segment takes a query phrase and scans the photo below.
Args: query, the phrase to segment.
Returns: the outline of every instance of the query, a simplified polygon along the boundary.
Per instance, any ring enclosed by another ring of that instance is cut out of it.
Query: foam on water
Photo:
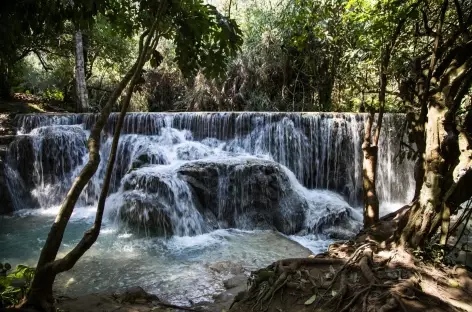
[[[14,212],[16,216],[23,217],[29,216],[33,217],[37,216],[38,217],[55,217],[58,213],[61,207],[57,205],[47,208],[29,209],[25,209]],[[75,221],[83,221],[92,224],[96,213],[96,206],[87,206],[85,207],[81,207],[74,210],[71,216],[70,221],[74,222]]]

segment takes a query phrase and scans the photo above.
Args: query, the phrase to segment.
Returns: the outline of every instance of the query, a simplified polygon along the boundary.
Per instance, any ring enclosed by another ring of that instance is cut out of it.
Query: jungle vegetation
[[[368,114],[363,148],[364,216],[365,228],[374,226],[379,220],[375,183],[379,137],[382,133],[382,117],[385,112],[405,113],[409,132],[398,134],[403,143],[399,156],[415,160],[416,193],[410,204],[397,213],[399,224],[389,243],[406,248],[420,248],[437,237],[440,244],[445,245],[451,228],[450,219],[471,196],[472,164],[472,2],[468,0],[230,0],[207,4],[202,1],[148,0],[95,0],[79,1],[32,0],[0,3],[0,10],[0,94],[5,100],[17,92],[30,93],[69,111],[100,113],[88,141],[89,159],[64,201],[43,249],[24,305],[48,310],[52,302],[52,285],[57,274],[70,269],[99,236],[104,205],[120,132],[120,126],[127,111],[331,111],[364,112]],[[56,259],[64,231],[79,195],[98,167],[100,134],[112,110],[121,112],[108,162],[107,173],[98,206],[95,223],[76,247],[63,258]]]

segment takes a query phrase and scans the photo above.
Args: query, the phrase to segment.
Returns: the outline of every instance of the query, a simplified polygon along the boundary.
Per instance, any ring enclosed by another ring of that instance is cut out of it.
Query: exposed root
[[[370,285],[369,285],[356,293],[352,299],[341,311],[342,312],[349,311],[349,310],[360,297],[365,293],[367,293],[367,294],[364,298],[365,301],[370,290],[372,286]]]
[[[399,268],[390,264],[392,259],[398,255],[383,251],[383,256],[379,256],[378,247],[375,243],[369,243],[352,247],[347,260],[332,258],[301,258],[287,259],[275,262],[266,268],[253,272],[249,280],[250,288],[241,301],[236,303],[230,311],[266,311],[270,312],[287,311],[331,311],[335,312],[360,311],[366,312],[375,311],[387,312],[392,311],[422,311],[426,309],[430,312],[437,311],[459,311],[443,301],[424,293],[421,288],[410,267]]]
[[[364,276],[369,282],[370,284],[374,284],[378,282],[374,274],[370,268],[370,263],[374,262],[373,261],[373,255],[371,250],[365,250],[359,262],[359,266]]]

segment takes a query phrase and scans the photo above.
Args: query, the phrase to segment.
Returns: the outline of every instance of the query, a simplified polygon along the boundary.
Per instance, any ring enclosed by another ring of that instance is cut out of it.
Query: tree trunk
[[[404,228],[400,228],[400,244],[408,247],[415,248],[422,245],[441,229],[440,244],[446,244],[449,230],[450,216],[456,212],[460,205],[472,197],[472,189],[469,185],[472,181],[472,141],[467,131],[461,131],[457,136],[453,132],[457,126],[451,118],[455,113],[449,109],[450,105],[440,106],[431,104],[428,110],[428,118],[425,127],[425,148],[423,165],[424,169],[424,177],[423,181],[417,181],[420,185],[420,191],[418,197],[411,205],[409,218]]]
[[[439,218],[441,212],[443,195],[444,195],[447,187],[444,183],[446,179],[444,172],[444,165],[445,161],[441,154],[441,144],[444,138],[447,134],[444,127],[447,109],[434,105],[430,105],[428,112],[428,119],[425,125],[425,149],[423,165],[424,167],[424,174],[423,181],[416,181],[422,184],[418,198],[412,205],[409,220],[402,232],[400,240],[401,244],[416,247],[424,243],[428,238],[431,233],[435,233],[439,224],[439,220],[433,221]]]
[[[9,81],[8,77],[9,77],[8,69],[5,63],[1,61],[0,62],[0,99],[10,99],[11,95],[11,93]]]
[[[77,112],[84,112],[88,111],[88,94],[86,85],[85,70],[84,49],[82,32],[78,28],[75,34],[75,59],[76,63],[75,72],[76,92],[77,102]]]
[[[398,39],[408,16],[411,13],[408,13],[399,20],[393,32],[385,46],[382,50],[381,57],[379,77],[379,112],[373,140],[371,140],[373,123],[375,115],[374,112],[370,112],[366,123],[365,130],[364,140],[362,148],[363,150],[363,182],[364,216],[364,228],[369,227],[379,221],[379,200],[376,191],[376,182],[378,151],[378,146],[386,102],[387,84],[388,80],[387,76],[387,72],[390,62],[392,52],[396,45]],[[408,10],[411,12],[415,9],[417,4],[413,4]]]
[[[389,54],[384,54],[380,68],[380,74],[379,85],[380,89],[379,94],[379,112],[373,140],[371,138],[372,129],[375,115],[375,112],[370,112],[367,119],[365,128],[364,141],[362,146],[363,154],[363,181],[364,219],[364,228],[367,228],[379,221],[379,200],[376,191],[376,182],[378,155],[378,145],[382,124],[386,98],[387,76],[387,69],[389,62]]]
[[[32,285],[22,306],[35,308],[42,311],[53,311],[53,302],[52,289],[54,281],[56,275],[72,268],[84,253],[90,248],[97,238],[100,230],[104,204],[108,189],[102,191],[93,227],[85,233],[81,241],[64,258],[56,259],[57,254],[60,247],[65,230],[76,203],[82,191],[96,171],[100,162],[100,156],[99,152],[100,146],[101,132],[107,121],[114,104],[131,79],[131,85],[139,79],[142,68],[146,60],[147,53],[158,24],[156,20],[151,29],[141,35],[139,46],[139,56],[137,61],[115,89],[91,131],[88,141],[89,159],[72,185],[66,197],[62,203],[60,210],[52,226],[45,244],[41,251]],[[148,34],[144,46],[142,40]],[[113,168],[108,165],[107,174]]]
[[[379,201],[377,196],[375,184],[376,182],[376,172],[378,148],[376,145],[372,145],[371,139],[371,135],[375,114],[372,112],[368,115],[365,127],[364,143],[362,147],[363,153],[363,187],[364,213],[364,228],[367,228],[379,221]]]
[[[433,236],[441,225],[441,232],[440,243],[445,244],[447,240],[450,216],[457,208],[462,203],[457,195],[462,188],[464,174],[455,174],[460,167],[466,173],[470,171],[470,147],[468,143],[460,152],[457,133],[456,114],[461,105],[462,100],[472,84],[472,74],[470,52],[472,41],[467,42],[457,47],[443,46],[442,29],[449,1],[442,2],[437,29],[434,35],[434,40],[429,67],[426,71],[426,75],[421,75],[417,83],[421,111],[419,117],[414,125],[415,139],[419,155],[415,176],[417,185],[415,193],[415,197],[410,209],[409,218],[404,228],[397,228],[400,244],[413,248],[421,246]],[[450,49],[448,53],[439,52]],[[425,25],[428,19],[424,15]]]

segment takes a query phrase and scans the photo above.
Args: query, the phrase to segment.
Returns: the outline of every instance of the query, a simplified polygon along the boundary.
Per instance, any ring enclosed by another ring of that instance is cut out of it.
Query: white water
[[[124,134],[121,138],[110,195],[107,201],[105,222],[99,240],[73,270],[60,276],[56,285],[58,291],[72,295],[101,290],[138,285],[178,303],[186,304],[189,298],[194,301],[211,300],[211,295],[222,290],[222,281],[228,273],[218,274],[207,267],[212,263],[229,260],[251,270],[281,258],[307,255],[307,251],[296,242],[316,253],[325,250],[333,237],[348,237],[354,234],[362,220],[358,209],[361,183],[361,145],[363,117],[350,114],[341,115],[259,114],[216,114],[130,114],[125,121]],[[17,209],[14,217],[0,218],[0,261],[34,264],[62,198],[88,157],[84,141],[95,117],[91,115],[44,116],[21,116],[18,120],[21,137],[12,144],[8,157],[9,183]],[[386,116],[379,165],[379,193],[382,200],[382,212],[386,214],[397,203],[407,202],[411,195],[413,183],[411,163],[397,163],[394,158],[399,142],[396,135],[402,117]],[[93,221],[95,203],[98,197],[116,116],[112,116],[101,149],[102,162],[98,171],[84,192],[68,227],[61,250],[62,255],[72,248]],[[218,186],[202,200],[203,193],[181,175],[189,168],[203,170],[196,179],[210,172],[212,180],[201,187],[209,187],[214,178]],[[254,191],[260,183],[267,183],[277,194],[262,192]],[[275,228],[286,231],[288,239],[272,231]],[[268,201],[259,201],[267,195]]]

